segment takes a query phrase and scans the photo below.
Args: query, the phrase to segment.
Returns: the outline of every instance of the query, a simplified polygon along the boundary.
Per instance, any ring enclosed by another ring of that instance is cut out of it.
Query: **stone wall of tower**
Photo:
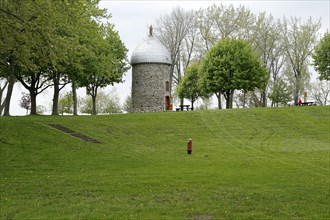
[[[134,112],[156,112],[165,110],[165,97],[170,96],[170,92],[168,88],[166,88],[166,82],[169,82],[170,78],[170,65],[166,64],[152,63],[147,63],[143,64],[134,64],[132,67],[132,103]]]

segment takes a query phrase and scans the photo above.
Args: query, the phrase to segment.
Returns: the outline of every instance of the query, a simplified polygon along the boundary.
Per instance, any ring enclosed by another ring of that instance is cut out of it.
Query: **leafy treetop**
[[[330,34],[328,33],[327,32],[321,40],[319,44],[315,47],[315,51],[313,56],[315,69],[319,72],[321,81],[322,80],[330,80]]]

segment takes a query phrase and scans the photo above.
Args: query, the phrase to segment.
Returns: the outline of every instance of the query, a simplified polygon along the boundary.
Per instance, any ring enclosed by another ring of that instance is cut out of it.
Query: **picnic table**
[[[179,108],[176,108],[176,111],[180,111],[179,110],[183,111],[185,107],[188,112],[190,105],[179,105]]]
[[[313,102],[311,101],[309,102],[302,102],[301,105],[304,106],[308,106],[317,105]]]

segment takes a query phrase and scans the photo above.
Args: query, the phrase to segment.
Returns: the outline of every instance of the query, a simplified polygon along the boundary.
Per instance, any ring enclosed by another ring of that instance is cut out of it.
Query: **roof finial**
[[[153,29],[152,25],[150,25],[149,30],[149,37],[153,37]]]

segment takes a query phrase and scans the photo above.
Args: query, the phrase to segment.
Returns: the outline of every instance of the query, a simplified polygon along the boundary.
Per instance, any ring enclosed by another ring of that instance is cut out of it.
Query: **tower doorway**
[[[165,110],[172,110],[171,96],[170,98],[170,96],[166,96],[165,99]]]

